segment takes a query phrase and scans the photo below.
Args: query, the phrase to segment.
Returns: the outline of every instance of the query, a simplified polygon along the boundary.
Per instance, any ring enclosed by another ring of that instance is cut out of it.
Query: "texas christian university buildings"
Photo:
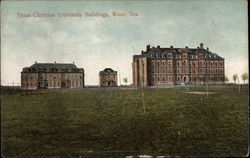
[[[176,85],[181,84],[203,84],[207,82],[218,83],[223,83],[225,78],[225,69],[224,58],[204,48],[203,43],[202,43],[196,48],[175,48],[171,45],[170,48],[161,48],[160,46],[154,47],[146,46],[146,51],[141,51],[141,55],[133,55],[132,69],[133,86],[139,87]],[[85,86],[84,81],[85,77],[83,68],[79,68],[73,63],[39,63],[35,62],[31,67],[24,67],[21,73],[21,88],[38,89],[43,88],[47,89],[56,88],[82,88]],[[99,83],[101,87],[117,86],[117,71],[115,71],[110,68],[105,68],[104,70],[99,72]]]

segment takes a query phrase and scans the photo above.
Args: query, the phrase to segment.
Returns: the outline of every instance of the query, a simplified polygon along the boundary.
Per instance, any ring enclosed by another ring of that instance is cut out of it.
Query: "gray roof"
[[[201,53],[205,55],[206,59],[213,60],[213,59],[220,60],[224,60],[224,58],[220,56],[215,53],[212,52],[207,49],[201,48],[160,48],[159,46],[157,47],[151,47],[149,50],[143,51],[142,52],[140,55],[134,55],[133,58],[134,59],[141,57],[157,58],[161,58],[162,55],[165,55],[164,58],[167,58],[167,54],[170,53],[174,56],[182,54],[182,52],[186,52],[189,55],[198,55],[196,54]]]
[[[112,70],[114,69],[109,68],[105,68],[104,70],[99,72],[99,74],[117,74],[117,71]]]
[[[84,69],[82,68],[76,68],[78,67],[74,64],[68,63],[36,63],[34,64],[29,67],[25,67],[22,72],[54,72],[52,73],[57,72],[59,73],[64,72],[84,72]]]

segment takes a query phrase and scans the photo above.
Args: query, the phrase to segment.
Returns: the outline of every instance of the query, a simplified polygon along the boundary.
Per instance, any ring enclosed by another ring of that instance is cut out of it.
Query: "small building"
[[[21,73],[21,88],[30,89],[42,89],[63,88],[80,88],[84,87],[84,69],[82,68],[77,68],[77,66],[73,63],[43,63],[39,63],[35,62],[34,64],[29,67],[24,67]]]
[[[99,72],[100,83],[100,87],[114,87],[118,85],[117,82],[117,71],[112,70],[114,69],[109,68],[105,68],[104,70]]]

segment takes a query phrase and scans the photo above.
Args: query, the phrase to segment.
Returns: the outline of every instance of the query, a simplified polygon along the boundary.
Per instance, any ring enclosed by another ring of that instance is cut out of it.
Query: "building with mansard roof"
[[[78,68],[74,63],[55,63],[57,62],[51,63],[39,63],[35,62],[34,64],[29,67],[24,67],[21,73],[21,87],[27,89],[41,89],[62,88],[80,88],[84,87],[84,69],[82,68]]]
[[[207,82],[219,83],[223,83],[225,78],[225,71],[224,58],[215,53],[211,52],[208,47],[206,50],[202,42],[197,48],[187,48],[189,47],[181,48],[175,48],[171,45],[170,48],[162,48],[159,46],[155,47],[151,47],[148,44],[145,51],[141,51],[141,55],[134,55],[132,65],[133,86],[162,86],[167,85],[190,84],[203,84]]]
[[[118,86],[117,81],[117,71],[112,70],[114,69],[109,68],[105,68],[104,70],[99,72],[99,75],[100,87],[114,87]]]

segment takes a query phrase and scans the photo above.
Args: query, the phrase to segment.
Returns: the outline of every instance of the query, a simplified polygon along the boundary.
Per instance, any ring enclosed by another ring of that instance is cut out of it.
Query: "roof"
[[[109,68],[105,68],[104,70],[99,72],[99,74],[117,74],[117,71],[112,70],[114,69]]]
[[[194,55],[201,54],[205,55],[205,58],[208,59],[215,60],[213,59],[220,60],[224,60],[224,58],[220,56],[215,53],[212,52],[207,49],[201,48],[200,47],[194,48],[187,48],[189,47],[183,48],[172,48],[174,47],[168,48],[161,48],[160,46],[154,47],[154,46],[150,48],[150,45],[147,46],[149,46],[147,50],[142,52],[140,55],[134,55],[133,58],[134,59],[142,57],[157,58],[168,58],[167,55],[167,54],[171,53],[174,57],[177,55],[182,55],[180,54],[186,53],[189,55]]]
[[[59,72],[84,72],[84,69],[82,68],[76,68],[78,67],[74,64],[68,63],[39,63],[35,62],[35,64],[34,64],[29,67],[24,67],[22,72],[53,72],[53,73],[57,72],[61,73]]]

